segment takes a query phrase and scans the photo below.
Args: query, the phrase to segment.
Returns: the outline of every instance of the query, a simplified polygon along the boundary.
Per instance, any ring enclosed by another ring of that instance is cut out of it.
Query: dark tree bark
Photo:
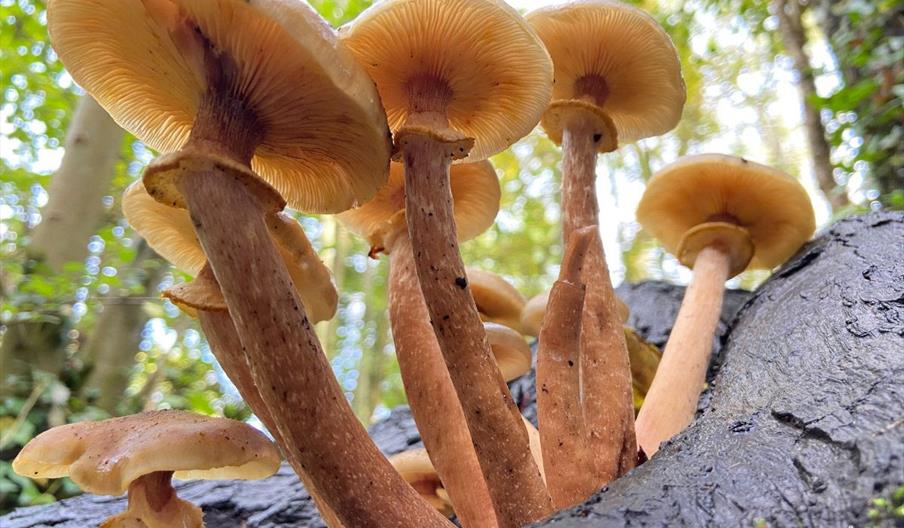
[[[716,351],[710,391],[705,392],[697,420],[653,458],[578,507],[562,512],[536,526],[754,526],[760,518],[769,526],[864,526],[871,498],[887,496],[904,481],[904,312],[904,213],[880,213],[840,221],[805,248],[753,294],[727,291],[719,333],[726,332],[714,345]],[[178,485],[180,495],[203,506],[209,528],[322,526],[309,498],[287,466],[275,476],[259,482],[195,482]],[[22,509],[0,518],[3,528],[71,528],[97,525],[105,516],[124,508],[125,499],[84,496],[48,506]],[[619,288],[619,293],[632,309],[631,323],[647,340],[664,345],[682,296],[682,289],[657,282]],[[420,444],[408,409],[396,409],[389,418],[371,427],[371,434],[384,453],[392,454]],[[532,381],[525,377],[512,383],[512,393],[525,415],[534,416]]]
[[[761,518],[767,526],[865,526],[871,498],[889,496],[904,480],[904,318],[904,213],[886,213],[842,220],[810,244],[761,287],[739,313],[723,345],[724,362],[713,383],[709,404],[700,418],[647,463],[575,509],[559,513],[542,526],[754,526]]]

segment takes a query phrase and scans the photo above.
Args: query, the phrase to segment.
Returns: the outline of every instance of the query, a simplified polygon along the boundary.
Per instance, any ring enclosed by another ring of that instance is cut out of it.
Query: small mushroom
[[[520,322],[520,315],[525,303],[525,299],[518,290],[502,277],[494,273],[474,267],[467,267],[466,272],[470,288],[479,314],[482,320],[502,324],[523,334],[523,329]]]
[[[500,0],[388,0],[376,3],[339,32],[343,40],[370,73],[381,96],[394,137],[394,158],[405,163],[406,216],[418,275],[431,320],[452,381],[462,405],[500,525],[517,527],[550,513],[552,507],[537,467],[528,451],[528,439],[515,418],[516,409],[494,362],[473,300],[459,252],[449,179],[449,166],[455,160],[479,161],[501,150],[528,133],[536,124],[551,94],[552,65],[542,43],[515,10]]]
[[[630,314],[630,309],[620,298],[616,297],[617,306],[619,317],[624,325],[624,334],[629,357],[631,371],[635,411],[639,410],[658,366],[661,355],[660,350],[654,345],[648,342],[633,329],[627,325]],[[529,299],[522,310],[521,323],[527,335],[538,336],[546,312],[550,291],[548,290]]]
[[[399,474],[420,494],[422,498],[446,517],[450,517],[454,512],[453,506],[438,474],[426,450],[422,448],[408,450],[389,457],[389,461]]]
[[[552,140],[561,144],[563,149],[562,182],[563,237],[566,244],[574,231],[586,225],[599,226],[599,212],[595,189],[597,153],[614,151],[618,144],[665,133],[677,124],[686,96],[677,53],[665,31],[645,12],[623,3],[605,0],[588,0],[547,7],[531,12],[526,17],[548,49],[555,67],[553,100],[543,117],[542,125]],[[617,324],[616,306],[602,243],[597,243],[588,255],[583,282],[587,284],[582,337],[582,362],[583,406],[595,456],[592,469],[600,486],[633,468],[636,459],[631,382],[628,356],[621,324]]]
[[[538,336],[546,313],[550,290],[547,290],[532,297],[525,303],[520,316],[521,325],[526,335],[537,337]],[[618,316],[622,324],[627,324],[630,314],[630,310],[623,300],[616,296],[615,299]]]
[[[226,311],[227,307],[208,263],[202,247],[193,229],[189,213],[181,209],[174,209],[161,204],[151,197],[141,181],[135,181],[125,190],[122,200],[123,214],[133,229],[146,240],[150,247],[176,267],[198,278],[194,281],[175,286],[164,292],[165,296],[192,315],[197,311]],[[314,250],[299,223],[284,213],[276,213],[268,216],[267,223],[270,236],[276,244],[294,286],[310,320],[315,323],[332,318],[337,308],[338,298],[330,270],[324,265]]]
[[[530,371],[532,358],[531,350],[522,334],[505,325],[485,321],[484,326],[491,349],[495,360],[503,377],[506,382],[514,380]]]
[[[128,492],[128,509],[102,523],[103,528],[170,528],[174,527],[199,528],[204,526],[201,509],[177,497],[170,479],[262,479],[276,472],[280,462],[278,450],[262,433],[243,423],[231,419],[209,417],[182,411],[153,411],[97,422],[83,422],[56,427],[42,433],[30,441],[11,464],[17,474],[31,478],[57,478],[68,476],[86,492],[101,495],[119,495]]]
[[[446,485],[445,489],[456,509],[458,517],[465,526],[494,526],[493,506],[474,449],[466,420],[445,364],[444,358],[430,324],[430,318],[421,290],[405,217],[405,186],[404,169],[401,164],[392,162],[388,181],[370,201],[355,209],[342,213],[338,217],[345,227],[371,243],[371,256],[387,253],[390,259],[388,288],[392,333],[401,375],[413,417],[432,461]],[[458,238],[463,241],[475,237],[491,226],[499,207],[500,187],[492,166],[487,160],[475,163],[454,165],[451,170],[450,181]]]
[[[693,269],[693,278],[687,290],[657,371],[638,416],[636,426],[638,441],[647,455],[655,454],[661,443],[683,430],[693,419],[709,363],[713,338],[720,314],[725,281],[748,268],[771,269],[783,263],[809,239],[815,228],[814,212],[806,191],[794,178],[780,171],[733,156],[707,154],[686,157],[662,169],[652,177],[636,211],[639,222],[685,265]]]
[[[450,499],[448,492],[432,463],[427,451],[422,448],[414,448],[389,457],[389,461],[404,479],[430,504],[443,514],[449,517],[454,513],[461,520],[460,512]],[[540,433],[527,419],[522,416],[522,425],[529,438],[530,451],[538,467],[543,468]],[[490,518],[478,519],[474,526],[489,526],[494,524]],[[546,478],[541,469],[541,475]]]
[[[415,522],[427,526],[446,526],[448,522],[425,505],[388,464],[353,413],[322,349],[264,221],[287,204],[308,212],[338,212],[370,198],[385,181],[391,147],[386,117],[371,79],[341,43],[330,25],[304,2],[284,0],[51,0],[48,5],[48,28],[55,49],[71,76],[104,107],[119,124],[164,154],[149,166],[142,179],[156,201],[187,210],[224,298],[250,364],[253,378],[280,434],[281,446],[297,472],[303,468],[345,525],[389,525]]]

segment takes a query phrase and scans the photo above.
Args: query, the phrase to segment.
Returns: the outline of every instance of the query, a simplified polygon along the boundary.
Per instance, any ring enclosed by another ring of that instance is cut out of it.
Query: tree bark
[[[60,165],[51,180],[48,190],[49,201],[42,211],[42,220],[32,233],[32,240],[28,247],[27,258],[45,265],[51,273],[59,273],[67,262],[82,262],[86,256],[88,239],[95,232],[104,212],[103,197],[109,191],[124,132],[92,98],[84,95],[77,105],[64,142],[65,152]],[[40,318],[14,322],[10,325],[0,347],[0,367],[4,376],[17,375],[27,384],[32,367],[55,374],[62,370],[65,358],[66,333],[68,329],[68,317],[57,308],[41,313]],[[8,385],[0,378],[0,396],[16,392],[16,386]],[[27,272],[35,272],[36,266],[30,263],[26,268]]]
[[[103,198],[109,191],[123,138],[125,133],[92,98],[86,95],[78,102],[65,139],[65,152],[61,164],[50,181],[48,202],[42,211],[42,222],[34,229],[28,251],[30,256],[41,260],[55,272],[60,272],[64,264],[71,262],[80,262],[87,254],[87,243],[90,236],[94,234],[104,212]]]
[[[826,132],[820,116],[820,109],[813,101],[817,94],[812,66],[806,51],[807,38],[802,19],[802,7],[797,0],[774,0],[775,11],[779,21],[779,27],[785,49],[792,58],[797,76],[797,83],[800,94],[804,123],[814,174],[818,184],[833,209],[843,207],[849,203],[844,187],[837,184],[833,175],[834,167],[831,161],[831,149],[826,137]]]

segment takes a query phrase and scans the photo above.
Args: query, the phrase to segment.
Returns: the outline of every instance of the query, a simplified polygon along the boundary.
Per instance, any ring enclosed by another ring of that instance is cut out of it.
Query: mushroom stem
[[[201,327],[209,343],[211,350],[226,374],[236,387],[243,399],[272,435],[279,445],[285,444],[273,419],[253,381],[251,371],[245,357],[240,340],[231,317],[227,311],[215,311],[199,310],[198,315]],[[334,512],[320,496],[310,478],[297,461],[290,459],[292,465],[306,489],[310,494],[324,521],[329,528],[341,528],[342,524]],[[213,279],[213,271],[206,264],[198,276],[208,275]]]
[[[592,241],[586,257],[582,280],[586,287],[582,325],[582,347],[581,364],[584,414],[590,439],[591,452],[595,454],[591,468],[599,487],[633,468],[636,462],[636,445],[633,425],[634,419],[632,387],[628,355],[616,301],[601,240]],[[579,117],[566,124],[563,133],[563,180],[562,185],[563,235],[566,246],[577,229],[586,226],[599,226],[599,214],[595,187],[596,145],[603,138],[595,136],[588,118]]]
[[[483,475],[486,479],[500,526],[519,526],[542,517],[551,511],[551,502],[537,466],[530,453],[528,439],[518,411],[492,355],[481,320],[469,290],[465,272],[458,248],[449,177],[449,169],[453,154],[448,144],[427,134],[410,134],[400,147],[405,164],[406,214],[420,284],[434,330],[448,370],[464,412]]]
[[[375,446],[360,423],[356,419],[335,378],[264,222],[264,212],[258,200],[224,173],[213,169],[187,173],[181,180],[181,190],[187,202],[196,232],[222,291],[251,368],[253,378],[276,426],[287,457],[309,475],[315,487],[346,525],[406,526],[413,522],[428,526],[448,526],[448,522],[420,499],[414,490],[403,481]]]
[[[638,442],[648,456],[652,456],[662,443],[687,427],[694,418],[700,393],[703,389],[712,349],[712,342],[719,319],[724,292],[724,285],[729,276],[730,255],[714,247],[707,247],[700,251],[694,263],[692,280],[687,290],[652,383],[647,393],[637,419],[636,426]]]
[[[403,228],[390,243],[389,297],[392,332],[401,375],[412,414],[428,454],[463,526],[468,527],[496,527],[496,522],[492,503],[470,436],[465,418],[436,338],[430,325],[430,317],[421,290],[408,231]]]
[[[580,370],[581,328],[581,314],[584,306],[585,286],[581,281],[581,273],[587,251],[597,236],[597,226],[588,226],[573,233],[567,247],[558,279],[550,291],[546,314],[539,336],[536,374],[538,418],[547,486],[555,507],[559,509],[581,502],[597,489],[596,482],[592,474],[586,470],[592,460],[581,404]]]
[[[390,244],[389,291],[389,313],[399,366],[412,414],[431,461],[450,498],[456,514],[463,526],[497,526],[489,491],[483,478],[465,418],[437,341],[430,324],[430,319],[418,279],[408,231],[403,229]]]
[[[204,527],[202,510],[196,505],[178,498],[171,482],[172,471],[161,471],[143,475],[133,481],[128,487],[128,510],[106,520],[99,528],[126,528],[138,525],[149,528],[169,528],[176,526],[187,528],[200,528]]]

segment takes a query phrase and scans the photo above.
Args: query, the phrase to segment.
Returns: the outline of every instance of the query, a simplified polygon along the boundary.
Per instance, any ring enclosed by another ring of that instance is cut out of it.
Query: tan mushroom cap
[[[275,473],[280,463],[278,449],[262,433],[242,422],[174,410],[170,411],[154,411],[94,422],[84,422],[55,427],[38,435],[25,446],[13,462],[14,472],[30,478],[56,478],[68,476],[86,492],[103,495],[120,495],[126,492],[131,482],[144,475],[162,471],[174,471],[176,479],[261,479]]]
[[[448,113],[450,127],[476,141],[465,161],[471,162],[483,159],[504,149],[532,131],[549,102],[553,73],[550,58],[539,39],[516,11],[501,0],[384,0],[373,5],[340,31],[340,36],[375,81],[393,131],[400,130],[408,115],[408,84],[412,78],[444,79],[451,91]]]
[[[507,326],[490,322],[485,322],[484,327],[490,346],[499,369],[505,381],[511,381],[525,374],[530,370],[532,358],[530,347],[520,333]]]
[[[453,512],[451,503],[440,479],[425,449],[417,448],[405,451],[389,457],[389,461],[404,480],[410,484],[428,503],[446,516],[450,516]]]
[[[498,212],[501,195],[500,185],[492,164],[488,161],[453,165],[450,171],[450,183],[458,240],[462,242],[473,238],[487,230],[492,224]],[[388,181],[369,202],[336,216],[349,230],[367,240],[373,248],[381,250],[387,249],[392,236],[398,230],[407,228],[403,212],[405,208],[405,187],[404,166],[399,163],[391,163]]]
[[[250,106],[264,133],[251,166],[297,209],[314,212],[339,212],[370,198],[384,180],[390,147],[386,120],[371,80],[338,40],[330,26],[305,3],[292,0],[209,0],[202,2],[183,0],[50,0],[48,11],[48,27],[54,47],[72,77],[109,112],[116,122],[155,149],[165,153],[180,149],[188,138],[206,84],[196,48],[176,42],[170,30],[187,19],[222,56],[232,60],[241,83],[235,90]]]
[[[194,276],[198,276],[207,260],[200,243],[195,234],[189,214],[186,210],[171,208],[156,201],[147,192],[140,180],[130,185],[123,194],[122,207],[124,215],[131,225],[157,253],[177,267]],[[283,213],[267,217],[268,227],[301,299],[307,315],[313,323],[330,319],[335,313],[339,298],[330,271],[317,255],[298,222]],[[226,310],[225,302],[215,282],[202,278],[177,286],[164,293],[183,309]]]
[[[500,276],[494,273],[474,267],[467,267],[466,272],[471,292],[482,320],[502,324],[521,332],[521,313],[525,303],[525,298],[512,285]]]
[[[806,191],[795,179],[781,171],[737,157],[717,154],[705,154],[685,157],[658,171],[650,181],[638,207],[637,217],[642,226],[657,238],[668,251],[680,257],[682,240],[695,228],[703,224],[729,223],[746,230],[755,248],[748,269],[770,269],[786,261],[814,233],[815,221],[812,205]],[[733,231],[724,237],[726,244],[736,238]],[[702,233],[710,237],[709,230],[698,230],[690,234]],[[684,257],[697,253],[684,251]],[[695,244],[685,243],[685,247],[692,248]],[[686,265],[693,265],[692,261],[683,260]]]
[[[602,0],[582,0],[538,9],[526,15],[526,19],[544,42],[555,66],[555,82],[552,102],[576,100],[582,84],[595,77],[603,79],[608,93],[604,101],[594,101],[612,119],[620,142],[629,143],[647,137],[660,135],[674,128],[679,121],[686,98],[686,89],[677,52],[669,37],[650,15],[639,9],[616,1]],[[544,128],[554,141],[561,142],[561,125],[551,127],[544,116]]]
[[[542,326],[542,322],[545,315],[550,293],[549,289],[528,300],[521,312],[521,322],[525,335],[538,336]],[[630,309],[620,297],[615,297],[619,317],[622,324],[626,324],[630,315]]]

